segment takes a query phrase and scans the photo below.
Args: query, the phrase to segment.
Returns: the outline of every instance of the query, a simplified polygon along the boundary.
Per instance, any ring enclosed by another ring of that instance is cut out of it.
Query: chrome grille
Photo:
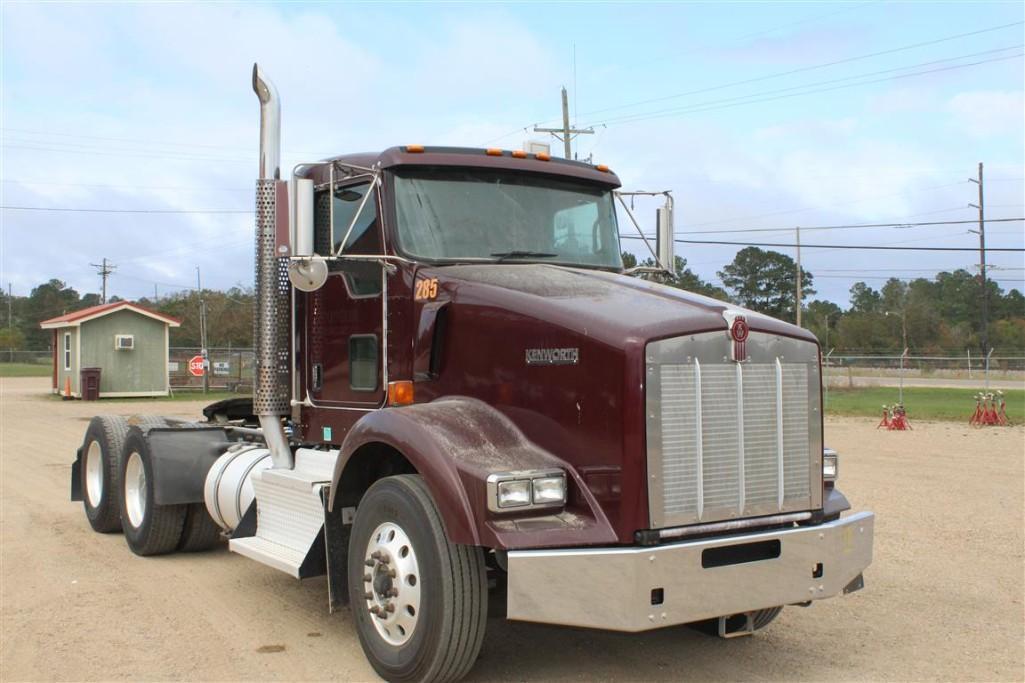
[[[749,360],[740,364],[728,360],[728,338],[721,332],[649,343],[647,385],[649,492],[652,527],[662,527],[811,509],[821,502],[821,426],[818,397],[818,359],[815,344],[753,332],[748,342]]]

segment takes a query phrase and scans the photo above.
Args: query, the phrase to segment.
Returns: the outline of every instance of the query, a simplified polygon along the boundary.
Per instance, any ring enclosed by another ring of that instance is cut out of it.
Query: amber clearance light
[[[550,154],[545,152],[539,152],[535,154],[535,159],[542,161],[549,161],[551,158]]]
[[[503,156],[503,151],[498,148],[487,148],[485,153],[489,156]]]
[[[415,145],[406,145],[406,153],[422,153],[426,150],[423,145],[419,145],[413,144]]]
[[[408,405],[414,403],[414,386],[412,381],[397,381],[389,382],[388,387],[388,401],[389,405],[396,406]]]

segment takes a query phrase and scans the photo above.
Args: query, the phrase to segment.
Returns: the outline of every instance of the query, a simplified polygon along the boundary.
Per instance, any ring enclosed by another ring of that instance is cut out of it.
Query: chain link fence
[[[992,356],[988,359],[971,352],[967,352],[962,356],[946,356],[850,355],[827,354],[823,359],[823,371],[824,381],[829,387],[850,388],[869,386],[898,386],[902,376],[905,386],[982,388],[989,386],[994,388],[1025,389],[1025,356]]]
[[[213,390],[247,393],[252,391],[255,360],[254,351],[250,348],[209,348],[208,352],[209,370],[208,387]],[[197,347],[170,347],[168,367],[171,391],[188,390],[202,390],[204,386],[204,378],[193,375],[190,371],[190,360],[201,355],[201,349]]]

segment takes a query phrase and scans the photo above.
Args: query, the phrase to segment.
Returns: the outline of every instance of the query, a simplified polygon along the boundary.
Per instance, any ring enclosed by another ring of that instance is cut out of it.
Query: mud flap
[[[71,469],[71,478],[70,483],[71,487],[70,496],[70,500],[76,502],[81,502],[83,499],[81,476],[82,448],[81,447],[76,450],[76,458]]]
[[[329,594],[329,611],[333,613],[339,609],[348,605],[348,578],[347,555],[352,526],[351,509],[341,507],[333,512],[328,510],[329,496],[329,487],[323,487],[321,491],[321,497],[325,512],[323,534]]]

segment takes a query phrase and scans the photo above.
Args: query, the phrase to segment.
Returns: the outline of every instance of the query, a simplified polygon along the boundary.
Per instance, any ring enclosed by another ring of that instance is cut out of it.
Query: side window
[[[71,370],[71,333],[64,333],[63,340],[63,364],[65,372]]]
[[[335,188],[333,199],[333,223],[327,190],[316,195],[315,210],[315,249],[318,254],[326,255],[334,251],[351,254],[380,254],[382,247],[377,211],[377,191],[371,189],[370,182]],[[373,263],[341,263],[336,262],[328,264],[331,272],[344,272],[348,287],[352,296],[375,296],[381,293],[380,266]],[[341,244],[351,224],[352,229],[343,249]],[[360,212],[360,206],[367,192],[372,192]]]
[[[376,335],[351,335],[349,339],[350,388],[354,391],[373,391],[377,390],[378,364],[378,348]]]

